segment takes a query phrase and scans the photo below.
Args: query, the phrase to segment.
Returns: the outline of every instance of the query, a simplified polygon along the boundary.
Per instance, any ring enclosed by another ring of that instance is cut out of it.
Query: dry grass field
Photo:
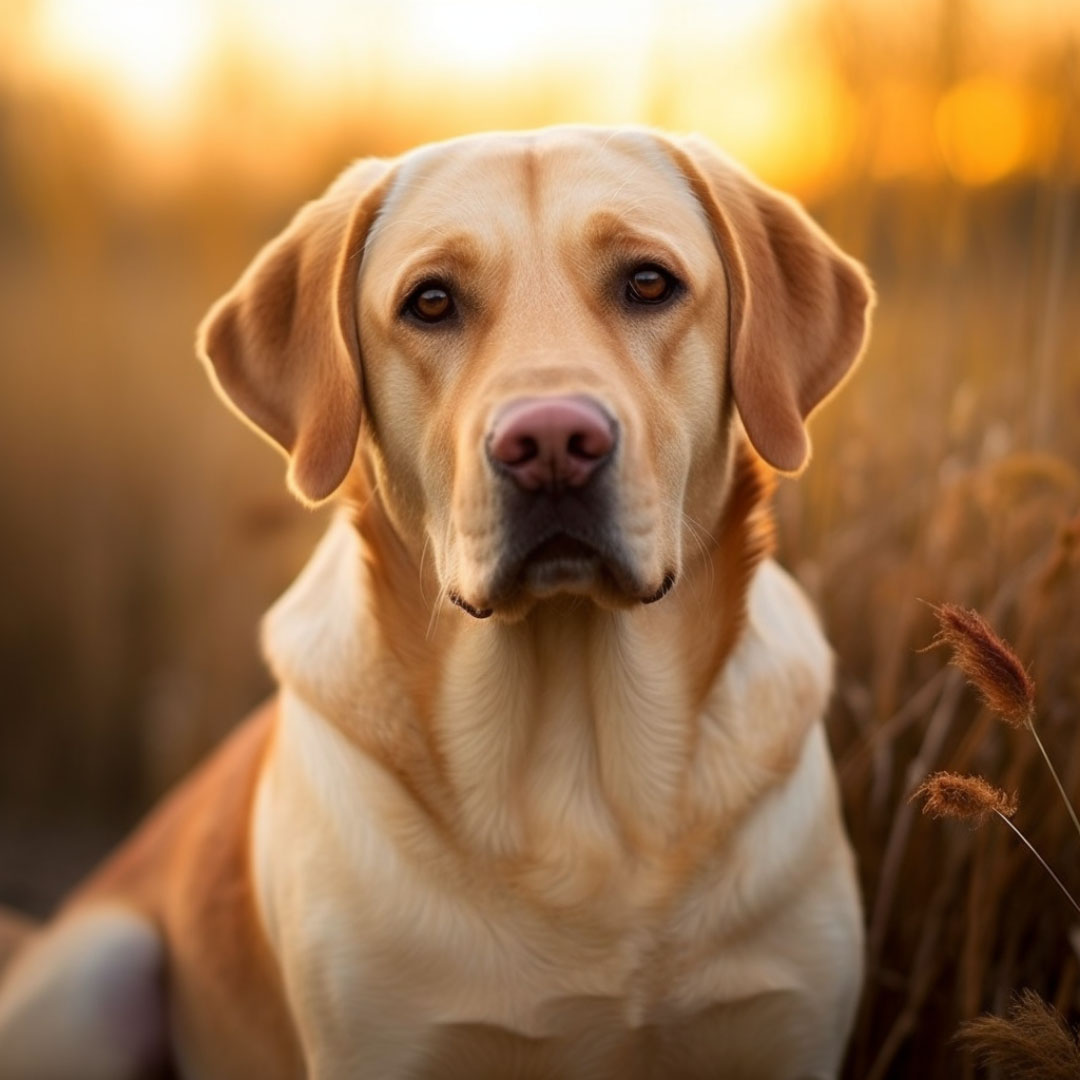
[[[206,307],[303,198],[316,192],[349,158],[479,127],[625,118],[712,133],[775,182],[795,190],[842,245],[869,265],[881,299],[865,364],[813,423],[813,464],[778,492],[779,556],[815,598],[837,655],[838,684],[829,727],[866,895],[870,974],[847,1074],[853,1080],[979,1076],[952,1039],[961,1020],[1006,1009],[1012,992],[1032,987],[1074,1021],[1080,1019],[1080,960],[1070,940],[1076,914],[1014,837],[993,821],[978,830],[922,817],[907,797],[931,769],[977,772],[1020,796],[1015,820],[1075,893],[1080,889],[1080,843],[1029,738],[989,715],[940,650],[924,652],[936,629],[927,602],[955,601],[979,608],[1012,643],[1037,682],[1039,729],[1075,801],[1080,801],[1080,60],[1073,26],[1018,26],[997,2],[998,23],[958,0],[924,0],[907,23],[876,2],[797,4],[798,48],[811,41],[826,81],[793,98],[821,115],[786,114],[796,149],[812,167],[800,173],[782,147],[759,145],[726,122],[739,103],[712,99],[701,50],[688,23],[653,53],[649,88],[622,111],[590,97],[578,60],[521,76],[498,102],[474,78],[441,98],[438,115],[418,88],[397,95],[386,67],[359,90],[369,108],[328,107],[324,99],[295,101],[248,58],[217,61],[205,100],[175,143],[78,79],[43,76],[25,56],[42,4],[19,2],[0,36],[0,737],[0,901],[41,914],[271,686],[256,651],[257,618],[300,567],[325,521],[289,501],[280,460],[220,407],[192,355],[193,328]],[[830,136],[824,148],[804,131],[811,120]]]

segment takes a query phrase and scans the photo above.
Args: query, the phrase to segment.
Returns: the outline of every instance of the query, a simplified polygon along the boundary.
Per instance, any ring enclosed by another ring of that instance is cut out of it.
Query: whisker
[[[427,603],[427,599],[424,588],[424,567],[426,554],[430,543],[430,534],[426,533],[421,555],[419,562],[419,584],[422,600]]]
[[[688,534],[695,545],[706,567],[706,581],[704,590],[695,590],[695,596],[700,612],[705,611],[705,595],[711,594],[715,586],[715,568],[714,563],[710,556],[710,549],[702,538],[702,533],[716,544],[710,533],[702,527],[690,515],[680,511],[681,520],[686,525]]]

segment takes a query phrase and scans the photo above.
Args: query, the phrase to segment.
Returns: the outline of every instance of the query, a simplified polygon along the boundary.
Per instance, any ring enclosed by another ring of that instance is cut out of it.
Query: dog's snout
[[[615,424],[600,405],[591,398],[579,396],[556,396],[515,400],[504,407],[494,421],[487,442],[488,453],[492,461],[524,490],[533,491],[583,486],[597,469],[614,451],[616,439]]]

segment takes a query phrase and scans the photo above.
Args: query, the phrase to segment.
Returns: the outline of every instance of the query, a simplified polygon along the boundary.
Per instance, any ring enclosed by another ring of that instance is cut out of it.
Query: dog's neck
[[[768,474],[749,450],[738,453],[723,514],[675,590],[660,603],[612,613],[578,597],[543,602],[520,622],[477,621],[455,608],[431,612],[435,597],[376,497],[338,518],[302,576],[270,613],[264,628],[266,651],[283,687],[392,773],[424,812],[463,847],[507,861],[526,849],[543,862],[544,839],[585,852],[606,850],[665,851],[695,825],[690,778],[707,700],[744,627],[749,583],[771,544]]]

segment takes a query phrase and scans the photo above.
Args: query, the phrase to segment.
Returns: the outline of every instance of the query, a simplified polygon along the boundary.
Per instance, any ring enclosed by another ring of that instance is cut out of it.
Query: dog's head
[[[790,199],[769,190],[699,139],[671,140],[649,132],[565,128],[536,133],[478,136],[421,149],[395,162],[364,162],[347,171],[321,199],[306,206],[207,316],[198,343],[225,398],[290,456],[289,484],[301,498],[314,503],[333,495],[353,468],[371,473],[393,525],[412,551],[430,548],[444,593],[473,615],[519,616],[542,596],[576,592],[612,608],[658,601],[678,578],[694,538],[715,523],[725,497],[735,411],[757,453],[778,470],[798,471],[809,454],[804,420],[856,362],[865,338],[871,293],[865,274]]]

